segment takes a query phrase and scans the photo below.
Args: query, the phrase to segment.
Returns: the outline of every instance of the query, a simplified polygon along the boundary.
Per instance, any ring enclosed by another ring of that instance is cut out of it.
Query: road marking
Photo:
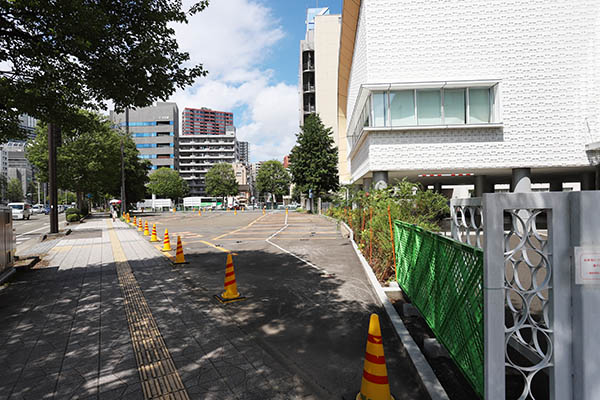
[[[288,224],[281,228],[281,229],[274,233],[268,238],[265,241],[273,246],[303,262],[309,266],[319,271],[323,274],[329,274],[327,271],[304,259],[291,252],[276,244],[269,240],[273,238],[288,227]]]
[[[189,397],[162,336],[141,289],[131,269],[111,221],[107,221],[109,228],[109,235],[119,282],[123,296],[125,310],[137,364],[144,397],[148,400],[172,399],[189,400]]]
[[[227,233],[223,234],[212,239],[213,240],[218,240],[224,237],[229,235],[240,231],[249,227],[253,225],[260,220],[270,214],[266,214],[261,216],[260,216],[253,221],[247,225],[243,227]]]
[[[202,243],[206,245],[219,250],[226,253],[233,253],[231,254],[236,255],[238,254],[234,253],[230,250],[229,250],[217,245],[215,245],[209,242],[201,240],[200,243]]]
[[[15,235],[18,237],[26,235],[33,233],[49,228],[50,224],[48,223],[46,224],[40,228],[27,232]],[[65,225],[66,223],[67,222],[62,222],[58,224],[61,225]]]

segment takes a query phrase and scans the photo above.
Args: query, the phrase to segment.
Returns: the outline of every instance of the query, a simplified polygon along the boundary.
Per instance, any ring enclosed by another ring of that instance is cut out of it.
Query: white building
[[[300,125],[303,125],[305,117],[313,113],[317,113],[325,126],[332,129],[334,142],[336,147],[346,147],[345,143],[338,143],[337,123],[337,86],[338,60],[341,25],[341,15],[329,15],[329,8],[307,8],[306,31],[305,39],[300,42],[300,60],[299,83],[300,109]],[[342,164],[339,169],[344,168],[346,164]]]
[[[238,145],[235,127],[227,125],[225,134],[218,135],[210,134],[181,135],[179,139],[179,172],[182,178],[187,181],[190,188],[190,196],[206,196],[205,176],[208,171],[214,164],[221,163],[234,163],[239,161]]]
[[[532,182],[547,183],[552,190],[561,190],[564,182],[581,182],[582,189],[593,189],[597,184],[597,145],[591,144],[600,141],[600,8],[595,1],[575,0],[567,3],[548,0],[525,2],[479,0],[438,2],[429,0],[397,1],[363,0],[344,0],[338,74],[338,117],[339,141],[348,143],[348,149],[340,148],[340,162],[348,165],[348,172],[340,171],[341,181],[369,186],[405,177],[426,184],[441,185],[474,184],[477,194],[493,190],[493,184],[511,184],[514,190],[527,190]]]

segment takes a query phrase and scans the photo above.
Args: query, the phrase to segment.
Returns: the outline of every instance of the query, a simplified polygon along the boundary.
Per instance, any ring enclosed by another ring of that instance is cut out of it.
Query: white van
[[[32,213],[32,208],[31,204],[24,202],[19,202],[17,203],[9,203],[8,205],[12,210],[12,215],[14,220],[19,219],[25,219],[29,220]]]

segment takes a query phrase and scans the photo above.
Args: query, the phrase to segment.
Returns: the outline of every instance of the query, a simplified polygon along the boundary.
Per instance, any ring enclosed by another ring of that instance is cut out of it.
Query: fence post
[[[387,212],[388,210],[388,215],[390,231],[390,238],[392,245],[393,256],[393,260],[394,270],[396,269],[396,261],[395,246],[393,232],[392,222],[391,215],[390,206],[388,203]]]
[[[484,318],[484,391],[486,400],[505,400],[505,353],[504,294],[504,232],[503,215],[504,211],[495,194],[483,194],[483,213],[485,234],[483,284]]]

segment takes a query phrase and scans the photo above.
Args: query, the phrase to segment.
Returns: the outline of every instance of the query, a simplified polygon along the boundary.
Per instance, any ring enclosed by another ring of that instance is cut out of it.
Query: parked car
[[[32,209],[33,213],[39,214],[44,213],[45,206],[42,204],[36,204],[32,206]]]
[[[31,204],[24,202],[18,202],[14,203],[9,203],[8,206],[12,209],[12,213],[13,219],[25,219],[29,220],[32,213],[32,208]]]

